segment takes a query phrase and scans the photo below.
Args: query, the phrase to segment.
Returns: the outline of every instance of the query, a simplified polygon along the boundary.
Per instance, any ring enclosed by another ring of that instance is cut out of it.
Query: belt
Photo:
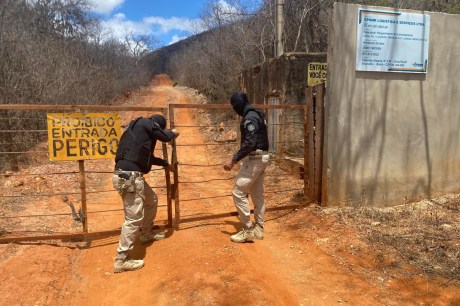
[[[133,176],[134,178],[139,177],[143,177],[143,173],[138,171],[127,171],[119,169],[115,169],[114,174],[121,176],[119,175],[121,174],[125,174],[129,177]]]

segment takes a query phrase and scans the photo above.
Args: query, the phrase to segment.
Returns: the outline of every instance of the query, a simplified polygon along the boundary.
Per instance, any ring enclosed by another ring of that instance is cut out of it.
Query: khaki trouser
[[[248,199],[248,195],[250,195],[254,206],[254,216],[255,222],[263,226],[264,220],[265,205],[264,200],[264,184],[265,170],[269,161],[269,154],[257,155],[254,156],[250,155],[244,159],[236,178],[232,194],[233,194],[233,198],[241,223],[248,228],[252,226],[250,214],[250,208]]]
[[[115,173],[112,177],[112,183],[114,188],[118,191],[122,198],[124,207],[125,220],[122,226],[119,244],[117,251],[116,259],[125,260],[133,248],[135,239],[140,227],[142,227],[142,230],[147,232],[151,230],[153,226],[153,221],[155,218],[157,213],[158,199],[151,187],[147,184],[139,172],[123,171],[127,173],[134,173],[139,176],[125,180],[121,178]]]

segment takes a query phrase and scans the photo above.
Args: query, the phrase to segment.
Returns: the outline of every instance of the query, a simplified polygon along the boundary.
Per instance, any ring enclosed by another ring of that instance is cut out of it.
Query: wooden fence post
[[[324,122],[324,103],[325,85],[326,84],[322,83],[314,87],[316,90],[315,109],[315,113],[314,146],[314,158],[315,162],[314,171],[314,195],[316,203],[321,203],[322,197],[322,174],[323,152],[323,144]]]
[[[304,160],[305,174],[306,178],[304,178],[305,189],[305,196],[312,201],[316,203],[321,203],[322,187],[322,160],[323,152],[324,102],[324,98],[325,88],[324,83],[306,89],[305,122],[305,145]]]
[[[309,199],[308,187],[309,181],[309,173],[308,168],[309,164],[308,160],[309,154],[308,155],[309,149],[309,137],[308,112],[309,108],[308,105],[311,104],[307,101],[312,98],[309,91],[308,90],[305,96],[306,98],[304,109],[304,169],[303,173],[304,187],[304,197]]]

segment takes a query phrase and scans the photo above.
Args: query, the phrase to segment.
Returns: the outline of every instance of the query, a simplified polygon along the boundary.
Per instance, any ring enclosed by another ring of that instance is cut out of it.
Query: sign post
[[[79,164],[79,177],[81,197],[82,222],[84,234],[88,232],[86,191],[86,186],[84,160],[91,159],[114,158],[118,147],[119,140],[121,136],[121,125],[119,115],[114,113],[92,113],[88,114],[74,113],[47,113],[47,119],[49,156],[51,161],[77,160]]]
[[[84,160],[79,160],[79,172],[80,174],[79,179],[80,183],[81,201],[82,214],[83,216],[82,218],[83,232],[86,233],[88,232],[87,215],[87,210],[86,189],[85,171],[84,166]]]

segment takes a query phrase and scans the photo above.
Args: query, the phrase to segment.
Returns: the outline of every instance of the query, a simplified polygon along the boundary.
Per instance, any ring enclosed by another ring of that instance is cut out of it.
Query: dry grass
[[[385,248],[391,248],[397,251],[403,260],[413,266],[418,270],[428,275],[436,275],[448,278],[452,280],[460,280],[460,200],[458,196],[445,197],[387,208],[378,208],[357,206],[337,209],[325,209],[326,213],[336,215],[340,221],[349,226],[358,230],[366,240],[370,244],[383,254],[385,253]]]
[[[460,277],[460,195],[456,195],[386,208],[380,208],[357,205],[341,208],[312,209],[312,212],[333,215],[341,223],[356,230],[376,253],[382,263],[390,251],[398,254],[394,262],[395,265],[409,264],[417,269],[417,273],[424,273],[428,275],[436,275],[459,281]],[[196,118],[204,126],[201,130],[208,141],[211,141],[218,132],[216,128],[207,128],[211,126],[217,126],[224,121],[226,130],[238,131],[238,125],[233,114],[229,112],[198,110]],[[301,189],[290,197],[290,201],[294,203],[306,203]],[[282,185],[283,180],[274,176],[266,180],[268,184]],[[279,195],[272,194],[273,200]]]

